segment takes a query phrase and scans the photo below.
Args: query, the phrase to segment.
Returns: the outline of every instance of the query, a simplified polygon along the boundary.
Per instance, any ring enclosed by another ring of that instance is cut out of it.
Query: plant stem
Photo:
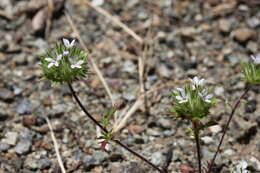
[[[200,148],[199,135],[198,122],[196,121],[191,122],[193,123],[193,129],[196,143],[197,153],[198,163],[199,173],[201,173],[201,157]]]
[[[108,130],[104,127],[96,120],[93,117],[85,108],[76,94],[74,90],[72,85],[69,82],[68,85],[74,98],[80,107],[87,116],[99,127],[100,127],[100,128],[103,132],[108,133]],[[122,143],[118,140],[115,140],[111,139],[118,145],[119,145],[125,149],[139,158],[148,164],[161,173],[166,173],[163,171],[151,162],[141,155],[131,149]]]
[[[101,129],[106,133],[108,133],[108,130],[104,127],[90,114],[85,108],[82,104],[75,92],[71,84],[69,82],[68,85],[74,98],[80,107],[87,116]]]
[[[144,157],[128,147],[122,143],[118,140],[113,140],[114,142],[122,147],[128,151],[142,160],[151,166],[159,172],[161,173],[165,173],[164,171],[159,168],[151,162]]]
[[[213,166],[216,158],[220,150],[220,148],[224,140],[224,138],[228,129],[230,123],[235,113],[235,112],[239,105],[241,100],[243,99],[248,92],[250,88],[250,86],[246,88],[244,92],[239,98],[236,103],[229,116],[229,118],[226,125],[225,125],[223,133],[220,141],[216,151],[213,158],[210,163],[209,166],[207,173],[210,173]]]

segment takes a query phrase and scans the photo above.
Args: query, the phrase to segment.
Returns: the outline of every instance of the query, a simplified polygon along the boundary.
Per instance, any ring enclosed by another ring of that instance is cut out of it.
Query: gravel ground
[[[119,111],[133,104],[139,95],[138,62],[138,57],[143,55],[143,49],[141,45],[119,27],[93,9],[83,5],[80,0],[54,0],[54,11],[50,31],[44,35],[48,13],[47,0],[0,0],[0,165],[0,173],[36,173],[59,172],[58,166],[49,130],[44,117],[48,115],[53,125],[56,137],[59,144],[62,158],[68,172],[79,173],[83,172],[106,173],[133,173],[156,172],[143,162],[118,146],[111,146],[111,151],[105,152],[101,150],[97,140],[95,127],[74,102],[67,86],[52,85],[41,78],[41,70],[38,65],[37,56],[41,55],[48,49],[53,47],[57,41],[65,37],[76,37],[63,12],[66,9],[76,24],[81,36],[105,77],[117,101],[123,103],[120,107]],[[174,89],[183,85],[189,77],[197,75],[206,79],[206,83],[213,89],[216,97],[222,101],[211,110],[211,117],[219,123],[201,133],[203,161],[211,159],[217,146],[224,125],[227,120],[231,107],[243,92],[246,86],[241,80],[240,62],[249,60],[250,55],[260,53],[260,4],[258,0],[207,0],[203,1],[173,0],[111,0],[107,1],[99,0],[92,1],[117,17],[146,41],[148,45],[145,58],[145,86],[148,91],[154,84],[162,84],[172,81],[172,85],[159,89],[147,96],[147,111],[143,106],[138,109],[128,121],[127,125],[118,135],[122,142],[148,158],[156,165],[163,166],[170,159],[168,170],[173,173],[178,171],[181,164],[196,168],[195,147],[189,134],[189,123],[174,119],[165,113],[171,108],[170,92]],[[217,172],[228,172],[238,161],[245,160],[248,164],[248,170],[254,173],[260,172],[260,99],[259,86],[255,86],[246,96],[247,102],[242,102],[236,113],[226,137],[217,161]],[[76,82],[74,86],[80,98],[89,111],[97,117],[101,115],[111,106],[111,102],[98,78],[90,67],[90,74],[86,79]]]

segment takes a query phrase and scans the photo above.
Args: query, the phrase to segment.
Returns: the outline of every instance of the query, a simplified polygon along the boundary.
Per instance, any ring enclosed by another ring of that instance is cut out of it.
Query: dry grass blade
[[[89,57],[89,61],[90,59],[91,64],[95,71],[97,75],[104,87],[113,105],[115,102],[113,98],[112,93],[107,83],[98,67],[93,58],[92,59],[90,55]],[[68,13],[68,12],[65,11],[65,13],[67,20],[75,34],[81,45],[85,50],[88,50],[86,45],[82,39],[79,32],[72,19]]]
[[[114,23],[121,27],[124,31],[130,35],[137,41],[142,44],[144,43],[142,42],[144,42],[142,38],[136,34],[133,30],[128,27],[117,18],[112,16],[111,14],[102,8],[91,3],[86,0],[80,0],[81,4],[86,5],[94,9],[101,14],[112,21]]]
[[[144,94],[141,94],[139,97],[126,114],[120,114],[122,115],[118,117],[118,121],[115,124],[113,128],[113,131],[116,132],[120,131],[126,124],[129,117],[142,105],[144,97]],[[176,81],[171,81],[166,83],[160,84],[158,83],[153,85],[146,93],[148,95],[160,89],[167,87],[175,86],[177,84],[182,84],[188,81],[189,80],[178,80]]]
[[[51,26],[52,16],[53,18],[54,5],[53,0],[48,0],[48,9],[47,16],[48,14],[47,19],[45,31],[45,38],[47,38],[49,34]]]
[[[45,118],[48,125],[51,135],[51,137],[53,141],[55,151],[56,155],[60,168],[62,172],[62,173],[66,173],[66,171],[61,158],[59,151],[59,147],[57,141],[55,137],[51,123],[48,117],[46,115]]]
[[[14,17],[10,14],[9,14],[3,10],[0,9],[0,16],[7,18],[8,20],[12,20]]]

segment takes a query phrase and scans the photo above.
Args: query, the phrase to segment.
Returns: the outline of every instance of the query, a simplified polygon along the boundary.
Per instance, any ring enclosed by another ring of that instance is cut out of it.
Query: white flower
[[[59,67],[57,66],[59,66],[59,62],[57,61],[60,61],[62,59],[62,55],[60,54],[56,56],[56,60],[48,57],[44,59],[49,62],[50,62],[47,67],[50,68],[53,66]]]
[[[59,65],[58,60],[55,60],[51,58],[45,58],[46,61],[50,62],[47,67],[50,68],[53,66],[54,66],[58,67]]]
[[[69,59],[71,63],[71,67],[72,69],[77,68],[82,68],[81,65],[85,62],[82,60],[77,61],[74,59],[70,59],[72,58]]]
[[[236,167],[234,172],[232,173],[249,173],[248,169],[247,171],[246,169],[248,165],[246,161],[242,160],[244,161],[240,161]]]
[[[179,90],[180,95],[176,96],[176,98],[180,104],[188,102],[189,96],[186,94],[184,89],[182,88],[177,88],[178,92]]]
[[[251,55],[251,57],[252,59],[255,64],[260,64],[260,54],[255,55],[257,56]]]
[[[205,89],[203,89],[201,93],[200,91],[198,94],[205,102],[209,103],[213,102],[210,100],[213,96],[213,94],[208,94],[207,90]]]
[[[69,48],[73,47],[75,43],[75,39],[74,38],[71,42],[67,39],[63,38],[63,42],[65,47],[68,48]]]
[[[202,79],[200,79],[196,76],[192,79],[190,79],[192,83],[192,87],[193,91],[196,87],[200,86],[203,86],[204,81],[203,77]]]
[[[66,56],[69,54],[69,51],[63,51],[63,55]]]
[[[56,56],[57,61],[61,60],[62,59],[62,55],[60,54]]]

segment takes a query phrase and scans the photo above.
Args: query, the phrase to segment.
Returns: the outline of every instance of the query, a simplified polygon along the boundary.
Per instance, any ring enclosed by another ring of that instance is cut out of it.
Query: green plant
[[[199,173],[202,171],[201,164],[200,144],[199,137],[200,131],[204,129],[206,127],[212,124],[210,121],[208,123],[202,124],[201,120],[206,118],[209,113],[210,108],[214,106],[217,102],[217,99],[214,98],[211,90],[208,90],[204,85],[204,79],[200,79],[196,76],[192,79],[190,79],[191,83],[187,85],[183,88],[178,88],[174,91],[172,92],[173,108],[171,111],[173,115],[175,117],[190,121],[191,122],[193,126],[192,128],[194,135],[197,148],[197,153]]]

